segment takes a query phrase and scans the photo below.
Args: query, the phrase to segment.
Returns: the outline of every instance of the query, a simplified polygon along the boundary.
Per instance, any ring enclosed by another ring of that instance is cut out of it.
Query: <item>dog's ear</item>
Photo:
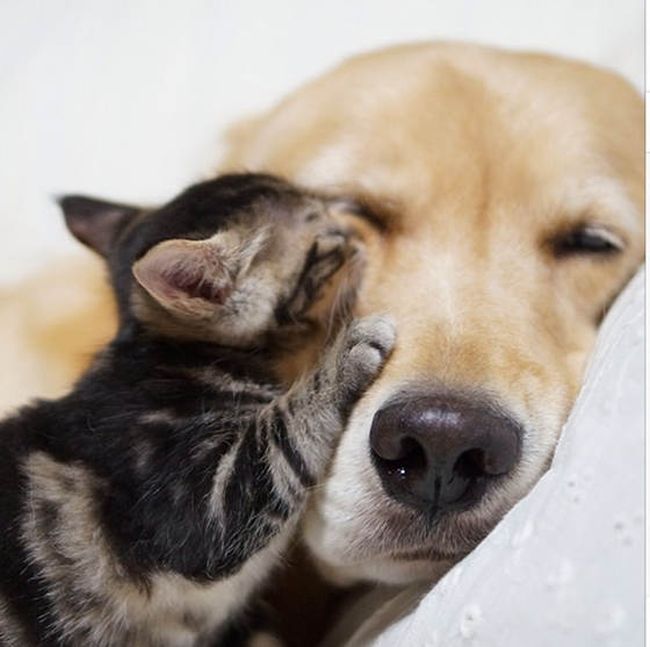
[[[172,312],[202,318],[209,317],[219,306],[223,305],[233,290],[237,270],[230,245],[223,239],[225,235],[217,235],[207,240],[191,240],[173,239],[164,241],[156,245],[134,264],[133,273],[139,284],[161,305]]]
[[[120,231],[141,210],[135,207],[77,195],[66,195],[57,200],[63,212],[66,224],[70,232],[81,242],[101,255],[106,256]]]

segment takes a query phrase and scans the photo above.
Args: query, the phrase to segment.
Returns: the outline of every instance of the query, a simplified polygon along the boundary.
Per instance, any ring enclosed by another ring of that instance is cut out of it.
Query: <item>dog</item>
[[[337,198],[362,230],[368,257],[357,315],[388,311],[397,322],[398,344],[381,377],[355,408],[323,486],[315,492],[303,525],[304,540],[320,569],[333,582],[378,581],[397,584],[435,578],[475,547],[515,502],[525,495],[548,467],[557,440],[575,398],[603,314],[643,259],[644,115],[642,97],[617,75],[582,63],[539,54],[515,53],[466,44],[427,43],[395,47],[358,56],[293,93],[270,112],[233,128],[220,171],[267,171]],[[41,393],[53,395],[65,388],[91,345],[87,332],[78,338],[94,289],[88,289],[89,298],[70,310],[56,300],[48,321],[14,326],[19,342],[6,336],[2,344],[37,349],[41,356],[29,359]],[[30,287],[30,302],[55,289],[53,276]],[[79,362],[56,373],[61,349]],[[5,393],[5,405],[16,403],[25,389],[15,388]],[[106,337],[105,317],[94,342],[98,346]]]

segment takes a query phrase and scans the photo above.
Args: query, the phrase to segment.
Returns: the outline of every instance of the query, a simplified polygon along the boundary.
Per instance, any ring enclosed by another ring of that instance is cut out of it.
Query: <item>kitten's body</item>
[[[348,242],[330,224],[305,226],[314,216],[290,222],[304,248],[293,242],[294,271],[274,284],[267,273],[282,248],[275,230],[247,257],[240,247],[236,268],[225,263],[230,283],[216,282],[217,271],[203,265],[207,250],[213,264],[215,234],[243,228],[242,242],[259,229],[259,219],[279,205],[294,212],[302,202],[299,193],[272,179],[242,176],[218,181],[200,191],[213,197],[206,215],[188,193],[172,204],[158,225],[159,214],[124,213],[104,232],[84,214],[78,223],[79,202],[67,208],[72,230],[107,256],[122,315],[120,331],[68,397],[27,407],[0,426],[0,645],[235,645],[238,624],[251,597],[282,554],[311,486],[321,477],[350,407],[376,376],[392,344],[392,327],[380,319],[363,320],[344,330],[327,350],[320,367],[284,392],[270,370],[276,349],[273,340],[301,321],[305,324],[323,286],[344,266]],[[267,313],[245,332],[232,330],[239,317],[256,311]],[[227,341],[244,340],[242,349],[216,346],[222,332]],[[189,330],[186,340],[169,338],[173,320],[180,330]],[[223,207],[220,222],[208,222],[217,204]],[[224,195],[240,199],[235,208],[227,206]],[[220,264],[229,249],[220,238]],[[280,252],[280,265],[290,265],[287,256]],[[139,285],[130,277],[135,262]],[[198,341],[209,332],[211,344]]]

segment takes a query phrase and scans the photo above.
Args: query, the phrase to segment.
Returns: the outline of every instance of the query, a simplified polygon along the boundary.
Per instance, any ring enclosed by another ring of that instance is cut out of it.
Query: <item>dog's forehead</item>
[[[526,56],[468,47],[423,46],[370,55],[350,62],[282,104],[234,155],[235,162],[277,170],[304,185],[319,189],[366,194],[403,203],[406,219],[411,212],[414,223],[423,224],[422,209],[453,216],[453,212],[470,213],[498,204],[501,208],[518,207],[532,216],[527,204],[548,204],[553,210],[560,201],[593,202],[608,193],[610,203],[627,194],[637,208],[642,204],[643,184],[639,171],[643,166],[641,99],[626,83],[611,74],[552,57]],[[610,188],[619,180],[620,187],[611,191],[591,191],[604,176]]]

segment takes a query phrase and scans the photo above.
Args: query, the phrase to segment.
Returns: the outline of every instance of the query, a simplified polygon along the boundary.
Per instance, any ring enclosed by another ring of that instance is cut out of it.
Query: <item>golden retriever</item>
[[[584,64],[543,55],[512,53],[478,46],[439,43],[403,46],[359,56],[295,92],[272,111],[233,130],[223,170],[263,170],[340,197],[348,213],[363,230],[369,258],[358,306],[359,314],[389,312],[398,325],[398,345],[382,376],[356,407],[323,487],[316,491],[304,525],[304,537],[318,564],[336,581],[370,580],[400,583],[434,576],[475,546],[511,506],[527,492],[547,468],[559,433],[573,402],[603,313],[643,259],[644,141],[643,101],[633,88],[616,75]],[[89,260],[62,277],[52,272],[19,289],[19,305],[3,305],[5,376],[14,376],[3,392],[5,408],[34,393],[53,395],[65,388],[84,362],[83,357],[106,338],[111,330],[108,296],[97,294],[99,279],[85,270]]]

